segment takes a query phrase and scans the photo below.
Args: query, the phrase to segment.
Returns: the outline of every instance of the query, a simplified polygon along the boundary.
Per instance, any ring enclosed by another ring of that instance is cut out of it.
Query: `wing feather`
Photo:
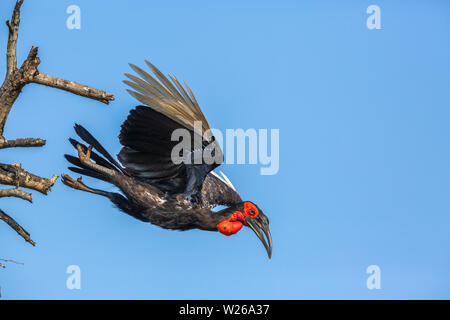
[[[134,64],[129,65],[142,79],[130,74],[125,74],[128,79],[123,82],[135,90],[127,90],[131,95],[144,104],[154,109],[191,130],[196,131],[195,122],[200,121],[202,125],[202,133],[197,132],[199,135],[210,130],[209,123],[201,110],[193,93],[185,82],[186,90],[180,83],[175,76],[166,77],[161,71],[148,61],[144,61],[157,79],[145,71]],[[209,135],[206,139],[211,142]]]
[[[202,194],[202,185],[209,172],[221,164],[223,160],[223,154],[211,133],[209,125],[191,89],[184,82],[184,88],[175,76],[165,77],[152,63],[145,61],[153,75],[132,64],[129,65],[140,77],[130,74],[124,74],[129,79],[122,81],[131,88],[127,90],[131,95],[146,106],[139,106],[132,110],[123,125],[119,137],[123,147],[118,156],[120,161],[131,175],[141,178],[166,192],[173,193],[183,193],[193,201],[198,201]],[[174,164],[171,158],[171,150],[180,142],[171,140],[172,131],[183,127],[191,132],[191,149],[187,157],[196,157],[198,147],[194,142],[194,136],[200,136],[202,141],[201,149],[213,147],[216,153],[222,160],[218,163],[208,164],[204,163],[198,164]],[[213,178],[213,182],[224,190],[230,190],[235,193],[226,180]],[[201,122],[201,129],[196,124],[197,120]],[[202,132],[208,132],[205,136]],[[233,200],[237,198],[233,196]]]

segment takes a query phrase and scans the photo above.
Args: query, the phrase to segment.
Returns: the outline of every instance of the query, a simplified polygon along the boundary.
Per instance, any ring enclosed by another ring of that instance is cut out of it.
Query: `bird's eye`
[[[254,204],[250,202],[246,202],[244,205],[244,211],[246,215],[251,217],[254,218],[258,215],[258,210]]]

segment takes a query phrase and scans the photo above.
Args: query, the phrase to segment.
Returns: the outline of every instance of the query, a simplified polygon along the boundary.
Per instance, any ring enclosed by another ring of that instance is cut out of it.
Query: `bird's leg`
[[[81,162],[92,170],[100,172],[110,176],[114,174],[114,171],[110,169],[92,162],[90,157],[91,155],[92,145],[91,145],[87,148],[86,153],[83,150],[82,146],[78,144],[77,147],[78,152],[78,156]]]
[[[142,221],[149,222],[148,218],[139,213],[143,210],[139,207],[136,207],[135,205],[122,195],[117,193],[104,191],[102,190],[91,188],[84,184],[81,177],[76,180],[66,174],[62,174],[62,182],[66,185],[72,188],[99,195],[109,198],[119,209],[133,217]]]
[[[100,195],[110,198],[110,192],[108,192],[98,189],[91,188],[84,184],[81,177],[76,180],[75,180],[67,174],[63,174],[62,177],[62,182],[66,185],[74,189],[75,189]]]

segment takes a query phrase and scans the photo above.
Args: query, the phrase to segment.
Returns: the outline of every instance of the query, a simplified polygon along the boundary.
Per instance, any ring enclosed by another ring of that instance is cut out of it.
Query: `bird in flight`
[[[76,180],[65,173],[62,177],[63,183],[69,187],[106,197],[122,211],[137,219],[168,229],[181,230],[197,229],[219,232],[227,236],[237,233],[245,226],[253,230],[264,246],[270,259],[272,252],[272,243],[268,218],[257,205],[249,201],[243,201],[229,179],[221,172],[221,176],[213,171],[223,162],[223,154],[195,97],[186,82],[183,87],[174,76],[166,77],[152,63],[145,61],[154,76],[133,64],[129,65],[140,77],[130,74],[125,74],[129,80],[123,81],[133,89],[127,91],[143,104],[132,109],[121,127],[119,140],[123,147],[117,156],[119,162],[114,159],[97,140],[81,125],[75,124],[75,131],[85,144],[71,138],[70,142],[77,151],[77,156],[65,155],[66,159],[73,165],[69,169],[74,172],[110,183],[118,187],[122,194],[88,187],[83,181],[81,177]],[[179,149],[180,142],[172,139],[175,131],[189,136]],[[211,210],[218,205],[226,207],[219,211]]]

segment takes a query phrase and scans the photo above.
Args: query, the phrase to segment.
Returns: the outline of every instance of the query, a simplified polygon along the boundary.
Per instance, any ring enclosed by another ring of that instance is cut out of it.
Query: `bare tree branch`
[[[46,144],[46,140],[38,138],[22,138],[13,140],[0,139],[0,149],[10,148],[15,147],[38,147],[42,146]]]
[[[26,192],[21,190],[18,188],[11,188],[9,189],[0,189],[0,198],[3,197],[15,197],[20,198],[27,201],[32,202],[32,197],[31,193]]]
[[[24,0],[21,0],[16,2],[12,17],[10,23],[9,19],[6,23],[9,30],[9,34],[7,48],[7,76],[13,73],[17,67],[16,48],[20,19],[20,8]]]
[[[46,195],[56,181],[58,177],[57,175],[53,175],[53,177],[49,179],[43,178],[32,174],[24,170],[17,164],[12,164],[12,165],[0,163],[0,184],[8,185],[12,185],[18,187],[23,187],[31,189],[39,192]]]
[[[38,47],[32,47],[27,57],[18,69],[16,50],[19,30],[20,18],[20,10],[24,0],[17,0],[11,18],[12,19],[6,22],[8,29],[8,37],[6,57],[7,63],[6,77],[0,88],[0,149],[15,147],[39,147],[45,145],[46,140],[38,138],[26,138],[11,140],[4,139],[4,131],[6,122],[14,103],[19,96],[24,86],[31,83],[39,84],[67,91],[71,93],[99,101],[106,104],[114,100],[114,96],[104,91],[74,82],[47,75],[39,72],[38,67],[40,63],[40,59],[38,56]],[[38,191],[46,195],[56,181],[59,176],[55,175],[49,179],[43,178],[32,174],[22,169],[20,164],[4,164],[0,163],[0,184],[14,186],[14,188],[0,190],[0,197],[17,197],[31,202],[33,198],[31,194],[20,189],[22,187]],[[31,239],[29,233],[22,228],[15,220],[0,210],[0,220],[4,221],[27,241],[33,245],[36,245]]]
[[[4,259],[0,258],[0,261],[2,261],[6,263],[12,263],[22,265],[25,263],[15,261],[15,260],[8,259]],[[6,266],[4,264],[0,263],[0,267],[2,268],[6,268]]]
[[[78,95],[99,101],[103,103],[107,104],[114,99],[113,95],[101,90],[95,89],[85,85],[80,84],[75,82],[62,79],[47,75],[42,73],[39,73],[32,78],[31,82],[55,88],[67,91],[72,93]]]
[[[11,48],[8,43],[8,49],[7,60],[13,60],[9,62],[6,77],[0,89],[0,137],[3,137],[3,133],[7,118],[14,103],[20,94],[23,87],[30,82],[30,81],[37,73],[37,67],[41,60],[37,57],[38,49],[37,47],[32,47],[27,58],[23,63],[19,70],[16,65],[12,66],[12,63],[16,63],[16,50]],[[14,45],[16,44],[17,36],[16,32],[10,33],[9,38],[15,35]],[[15,10],[21,8],[16,5]],[[14,68],[11,72],[10,68]],[[17,17],[17,24],[19,20]],[[15,13],[13,15],[14,18]]]
[[[14,219],[9,216],[3,211],[0,208],[0,220],[2,220],[5,222],[29,243],[34,246],[37,244],[30,238],[30,234],[17,223]]]
[[[0,137],[3,137],[3,133],[7,118],[14,103],[24,86],[30,83],[35,83],[63,90],[107,104],[115,99],[113,95],[97,89],[71,81],[66,80],[40,73],[37,69],[40,63],[39,57],[37,57],[38,51],[38,47],[32,47],[27,58],[19,69],[17,69],[17,64],[16,49],[20,19],[20,10],[23,0],[16,1],[16,3],[11,20],[7,25],[9,29],[7,52],[7,72],[5,80],[0,89]]]

